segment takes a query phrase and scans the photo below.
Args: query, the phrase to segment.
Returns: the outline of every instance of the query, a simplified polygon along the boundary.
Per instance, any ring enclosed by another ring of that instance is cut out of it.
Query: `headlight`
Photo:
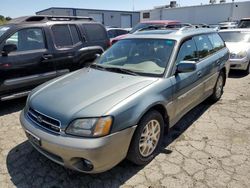
[[[247,52],[246,51],[242,51],[236,54],[232,53],[231,55],[230,53],[230,58],[233,59],[241,59],[247,56]]]
[[[82,119],[78,119],[74,121],[70,124],[66,130],[66,133],[72,135],[78,136],[97,137],[104,136],[108,134],[109,134],[112,123],[112,117],[108,116],[109,117],[94,118]]]

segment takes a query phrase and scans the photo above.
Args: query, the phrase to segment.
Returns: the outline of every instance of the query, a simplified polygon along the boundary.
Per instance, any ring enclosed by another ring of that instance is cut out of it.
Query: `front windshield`
[[[5,26],[0,26],[0,37],[10,28],[6,26]]]
[[[235,32],[220,32],[221,37],[222,37],[225,42],[250,42],[250,33],[239,32],[233,31]]]
[[[166,67],[170,58],[171,54],[175,44],[175,41],[166,39],[128,39],[122,40],[117,42],[110,48],[100,56],[100,58],[96,60],[96,65],[99,65],[105,68],[117,68],[130,71],[139,75],[152,76],[158,76],[158,77],[163,75]]]

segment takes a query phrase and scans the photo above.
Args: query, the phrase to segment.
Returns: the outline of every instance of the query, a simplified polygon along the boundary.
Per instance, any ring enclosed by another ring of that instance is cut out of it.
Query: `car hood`
[[[62,124],[68,124],[72,119],[88,117],[99,117],[105,115],[111,108],[143,88],[151,84],[158,79],[154,78],[130,75],[104,71],[88,68],[86,68],[54,80],[45,84],[41,87],[32,92],[29,98],[29,105],[34,109],[52,117],[60,120]]]
[[[230,52],[230,53],[234,53],[237,54],[242,51],[248,51],[250,48],[250,43],[240,42],[226,42],[226,45]]]

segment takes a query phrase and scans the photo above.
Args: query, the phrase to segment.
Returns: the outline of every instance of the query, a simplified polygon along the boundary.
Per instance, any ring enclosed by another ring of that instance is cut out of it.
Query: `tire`
[[[250,62],[249,62],[246,70],[244,70],[245,75],[249,75],[250,73]]]
[[[158,153],[161,146],[162,141],[164,133],[164,121],[162,116],[158,111],[152,110],[154,111],[150,111],[143,116],[140,121],[132,139],[128,153],[127,158],[129,160],[135,164],[138,165],[145,165],[151,161],[156,155]],[[152,136],[153,133],[157,133],[153,135]]]
[[[225,79],[226,79],[224,73],[222,72],[221,71],[218,77],[217,81],[213,90],[213,94],[211,95],[209,99],[210,101],[210,102],[214,103],[220,100],[221,96],[222,96],[224,91],[224,87]]]

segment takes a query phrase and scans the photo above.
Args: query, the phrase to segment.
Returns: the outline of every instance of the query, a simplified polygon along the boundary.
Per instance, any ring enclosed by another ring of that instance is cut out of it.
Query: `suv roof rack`
[[[13,23],[30,22],[38,22],[55,21],[75,21],[80,20],[93,21],[94,19],[90,17],[86,17],[72,16],[61,16],[45,15],[37,15],[33,16],[28,16],[16,18],[10,21],[9,23]]]

